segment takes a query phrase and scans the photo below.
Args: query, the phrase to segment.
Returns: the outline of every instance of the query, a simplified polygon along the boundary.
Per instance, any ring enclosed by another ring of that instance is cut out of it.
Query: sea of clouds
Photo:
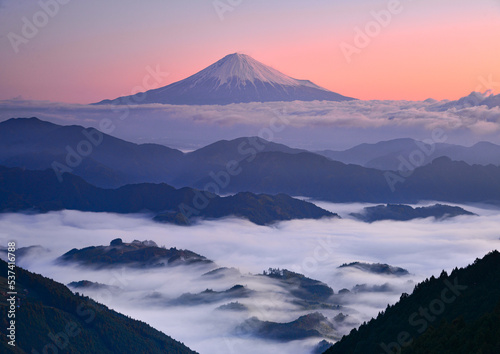
[[[256,316],[260,319],[278,322],[288,322],[313,311],[305,311],[294,307],[282,297],[274,296],[283,290],[270,279],[252,276],[270,267],[286,268],[327,283],[336,293],[343,288],[349,289],[358,284],[376,285],[389,284],[389,292],[367,292],[351,296],[342,309],[320,311],[330,319],[340,312],[349,315],[349,320],[341,331],[345,332],[376,315],[390,303],[395,303],[403,292],[411,292],[416,283],[432,275],[438,276],[443,269],[449,272],[455,267],[465,266],[500,246],[500,210],[476,206],[462,206],[479,216],[465,216],[439,221],[430,218],[403,222],[384,221],[367,224],[352,219],[348,213],[359,212],[366,204],[338,204],[316,202],[319,206],[339,213],[343,219],[299,220],[282,222],[269,226],[258,226],[247,221],[235,218],[202,222],[192,227],[158,224],[143,215],[125,215],[64,211],[33,215],[21,214],[0,214],[0,245],[14,240],[19,248],[38,244],[49,251],[35,250],[33,254],[19,260],[18,265],[65,284],[72,281],[89,280],[114,286],[112,291],[90,290],[78,290],[122,313],[144,321],[201,353],[268,353],[281,352],[308,353],[320,338],[289,342],[276,342],[249,337],[240,337],[234,334],[234,328],[250,316]],[[151,270],[117,269],[96,270],[57,264],[54,260],[71,249],[107,244],[118,236],[125,242],[136,240],[153,240],[159,245],[188,249],[205,256],[221,266],[238,268],[243,276],[207,280],[200,276],[207,270],[192,267],[163,268]],[[258,291],[257,295],[237,301],[250,307],[249,313],[233,313],[214,310],[223,303],[193,306],[170,306],[151,300],[150,295],[158,294],[165,299],[172,299],[186,292],[197,293],[209,288],[219,292],[228,289],[237,283]],[[338,268],[341,264],[355,261],[378,262],[406,268],[412,275],[397,278]]]
[[[197,106],[153,104],[120,106],[110,105],[87,105],[13,99],[0,101],[0,121],[15,117],[35,117],[64,125],[75,124],[102,129],[104,120],[112,126],[108,133],[126,140],[140,143],[153,142],[188,151],[207,145],[217,140],[258,135],[266,139],[286,144],[295,147],[313,150],[330,149],[346,149],[361,143],[372,143],[397,137],[407,137],[423,140],[428,138],[435,128],[445,129],[449,138],[448,142],[469,145],[482,140],[500,143],[500,107],[452,105],[445,110],[439,109],[445,101],[365,101],[359,100],[343,102],[317,101],[307,102],[299,101]]]

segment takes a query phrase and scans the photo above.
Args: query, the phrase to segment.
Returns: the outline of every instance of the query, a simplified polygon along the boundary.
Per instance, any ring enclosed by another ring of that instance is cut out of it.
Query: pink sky
[[[486,90],[484,82],[500,83],[500,1],[484,0],[474,1],[456,0],[400,2],[401,12],[393,15],[387,26],[347,62],[340,48],[342,43],[353,44],[356,26],[362,29],[373,19],[371,11],[382,11],[388,7],[388,1],[354,1],[349,4],[320,0],[306,3],[296,0],[267,2],[263,0],[243,1],[220,19],[211,1],[203,2],[149,0],[142,2],[111,0],[104,4],[95,0],[68,3],[60,8],[28,43],[19,45],[19,52],[15,53],[7,37],[9,33],[21,33],[23,17],[31,18],[41,9],[36,2],[28,4],[7,0],[0,9],[0,27],[1,33],[0,100],[21,96],[27,99],[87,103],[128,94],[141,83],[147,72],[146,67],[158,67],[170,74],[157,83],[158,87],[180,80],[204,68],[229,53],[242,52],[295,78],[306,79],[341,94],[362,99],[392,99],[421,100],[431,97],[437,99],[456,99],[477,89]],[[491,87],[499,94],[500,87]]]

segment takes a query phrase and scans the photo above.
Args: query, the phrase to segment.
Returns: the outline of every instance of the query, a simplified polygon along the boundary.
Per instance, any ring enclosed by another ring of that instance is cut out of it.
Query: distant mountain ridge
[[[500,146],[489,142],[479,142],[470,147],[444,143],[434,142],[432,146],[427,142],[421,142],[414,139],[404,138],[380,142],[373,144],[361,144],[349,149],[341,151],[325,150],[315,152],[335,161],[339,161],[348,164],[356,164],[361,166],[383,170],[397,170],[403,160],[409,161],[410,155],[421,152],[425,158],[422,162],[422,166],[428,164],[438,157],[446,156],[456,161],[463,161],[469,164],[476,164],[485,165],[492,164],[500,166]]]
[[[52,168],[56,162],[59,169],[79,175],[89,182],[106,188],[122,186],[126,184],[144,182],[166,182],[173,174],[184,154],[178,150],[155,144],[133,144],[103,133],[95,129],[90,129],[75,125],[61,126],[34,118],[12,118],[0,123],[0,165],[11,167],[21,167],[40,170]],[[87,156],[82,156],[78,151],[78,146],[83,143],[92,148]]]
[[[307,80],[297,80],[259,62],[247,55],[239,53],[234,53],[226,56],[210,66],[187,78],[163,87],[141,93],[142,97],[140,101],[133,96],[125,96],[110,100],[104,100],[95,104],[137,104],[154,103],[184,105],[204,105],[278,101],[311,101],[315,100],[344,101],[353,99],[325,89]]]
[[[95,130],[78,126],[62,126],[32,118],[18,118],[0,122],[0,165],[40,170],[50,168],[56,163],[71,170],[70,172],[99,187],[114,188],[128,184],[148,182],[157,183],[165,182],[175,187],[193,186],[212,172],[216,173],[225,169],[229,161],[241,162],[245,160],[253,160],[259,154],[269,152],[278,152],[297,155],[309,151],[293,148],[256,137],[244,137],[231,140],[221,140],[189,153],[184,153],[178,150],[155,144],[136,144],[125,141]],[[416,151],[421,152],[426,156],[423,165],[429,164],[436,158],[446,156],[457,161],[464,161],[471,165],[500,165],[500,146],[486,142],[480,142],[471,147],[440,143],[430,146],[412,139],[395,139],[374,144],[362,144],[344,151],[327,151],[314,152],[332,160],[380,170],[397,170],[404,160],[408,162],[410,155]],[[73,158],[81,141],[88,141],[89,136],[101,142],[93,147],[90,155],[82,157],[80,163],[73,167],[67,165],[67,158]]]
[[[38,118],[13,118],[0,123],[0,165],[38,170],[56,167],[62,173],[69,172],[84,178],[87,182],[103,188],[115,188],[128,184],[149,182],[154,183],[166,182],[176,187],[188,186],[211,171],[218,171],[226,166],[227,162],[232,160],[239,161],[249,158],[261,151],[280,151],[290,153],[297,153],[305,150],[290,148],[284,145],[267,141],[257,137],[239,138],[230,141],[222,140],[192,152],[186,153],[159,144],[136,144],[119,139],[94,129],[77,126],[62,126],[37,119]],[[91,153],[86,156],[79,156],[78,147],[83,140],[92,143]],[[70,166],[67,159],[77,160],[79,157],[81,161]],[[99,144],[93,144],[89,139],[93,139]]]
[[[167,183],[177,189],[188,187],[203,190],[209,187],[221,194],[233,194],[243,192],[293,195],[338,202],[408,203],[413,204],[423,200],[434,200],[444,202],[486,202],[500,205],[500,166],[485,163],[500,157],[496,152],[499,146],[488,143],[478,143],[472,148],[461,147],[463,153],[455,154],[457,159],[471,157],[475,161],[483,159],[484,165],[453,161],[445,155],[435,158],[431,153],[420,167],[412,165],[408,156],[414,150],[426,155],[414,140],[402,139],[371,145],[360,145],[348,158],[366,158],[355,162],[366,163],[379,159],[390,166],[391,170],[365,167],[356,164],[339,162],[314,153],[267,141],[257,137],[241,138],[228,141],[222,140],[187,154],[159,145],[150,144],[138,145],[121,140],[92,129],[75,126],[60,126],[32,118],[28,119],[12,119],[0,123],[0,165],[40,170],[53,167],[55,162],[64,167],[51,171],[54,179],[67,168],[74,174],[99,187],[114,188],[132,184],[151,183]],[[76,164],[72,161],[84,142],[88,145],[95,139],[100,142]],[[261,203],[269,205],[266,198],[240,194],[236,199],[257,205]],[[182,222],[176,215],[167,213],[160,217],[167,222]],[[256,220],[270,220],[270,214],[261,214]],[[214,209],[210,217],[221,217]],[[459,147],[452,145],[449,149],[456,151]],[[436,152],[441,145],[435,144]]]
[[[500,167],[494,166],[469,165],[463,162],[452,161],[446,157],[438,158],[430,164],[415,169],[407,177],[403,177],[396,172],[382,171],[354,165],[347,165],[310,153],[301,153],[293,155],[277,152],[266,152],[258,154],[254,160],[241,162],[242,173],[232,179],[225,192],[230,193],[243,189],[257,193],[272,193],[281,192],[289,195],[306,196],[316,199],[338,202],[410,203],[414,204],[424,200],[434,200],[446,202],[485,202],[500,205]],[[390,178],[395,178],[394,191],[390,187]],[[194,185],[201,186],[208,182],[207,178]]]
[[[490,109],[494,107],[500,107],[500,94],[494,95],[492,91],[489,90],[483,93],[479,92],[472,92],[467,96],[461,98],[457,100],[444,103],[438,102],[429,108],[430,110],[437,111],[446,111],[450,109],[464,109],[472,107],[482,106],[486,106]]]

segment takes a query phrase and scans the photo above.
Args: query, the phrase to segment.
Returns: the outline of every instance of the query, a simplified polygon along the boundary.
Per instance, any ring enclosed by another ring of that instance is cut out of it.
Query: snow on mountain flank
[[[191,77],[193,78],[200,79],[214,78],[218,80],[220,85],[227,83],[235,77],[237,85],[245,85],[247,81],[254,82],[255,80],[282,85],[291,86],[301,86],[299,81],[285,75],[278,71],[259,62],[247,55],[238,53],[234,53],[226,56],[210,66]]]
[[[134,104],[149,103],[201,105],[280,101],[311,101],[318,100],[339,101],[352,100],[353,98],[347,97],[318,86],[308,80],[301,80],[295,79],[259,62],[246,54],[235,53],[226,56],[218,61],[193,75],[182,80],[160,88],[147,91],[143,94],[140,102],[133,96],[126,96],[111,100],[103,100],[97,104]]]

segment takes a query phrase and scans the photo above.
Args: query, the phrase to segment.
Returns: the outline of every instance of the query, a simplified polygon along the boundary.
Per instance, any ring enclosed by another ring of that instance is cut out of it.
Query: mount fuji
[[[259,62],[245,54],[234,53],[226,56],[208,67],[185,79],[157,89],[153,89],[134,96],[125,96],[110,100],[104,100],[95,104],[136,104],[155,103],[185,105],[204,105],[217,104],[222,105],[236,103],[282,101],[311,101],[316,100],[339,101],[354,100],[354,98],[344,96],[321,87],[307,80],[300,80],[292,78],[274,69]],[[140,94],[140,103],[138,98]]]

